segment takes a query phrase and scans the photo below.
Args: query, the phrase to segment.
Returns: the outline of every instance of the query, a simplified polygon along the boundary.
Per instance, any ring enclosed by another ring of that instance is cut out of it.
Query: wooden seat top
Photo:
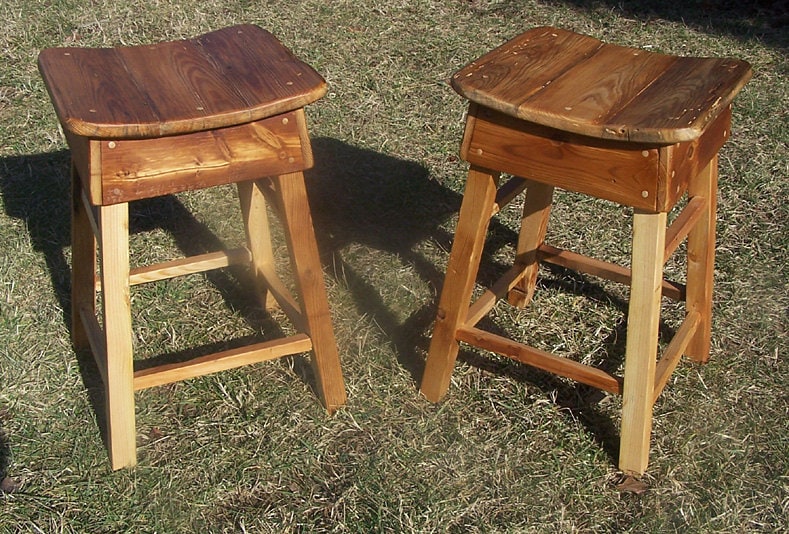
[[[456,91],[471,101],[527,121],[586,136],[643,143],[671,144],[696,139],[731,101],[750,78],[752,73],[749,63],[735,59],[677,57],[604,43],[594,38],[551,27],[541,27],[527,31],[454,73],[451,83]]]
[[[212,32],[193,39],[142,46],[110,48],[50,48],[40,52],[38,64],[61,124],[70,133],[93,138],[148,138],[187,133],[242,124],[299,108],[322,97],[326,91],[326,83],[318,73],[297,58],[270,33],[254,25],[239,25]]]

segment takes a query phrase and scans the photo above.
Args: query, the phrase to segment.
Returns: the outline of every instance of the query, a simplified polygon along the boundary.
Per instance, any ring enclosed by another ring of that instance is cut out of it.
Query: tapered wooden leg
[[[106,347],[106,392],[108,444],[112,469],[118,469],[136,465],[136,440],[133,374],[133,352],[129,282],[128,203],[114,205],[99,207],[101,276],[103,305],[103,319]]]
[[[237,183],[238,192],[247,240],[247,244],[252,256],[252,267],[260,304],[266,309],[271,309],[277,304],[273,296],[268,290],[267,278],[275,272],[275,265],[265,198],[257,182],[251,181]]]
[[[282,223],[288,243],[295,278],[301,303],[304,320],[313,344],[313,355],[312,362],[318,384],[319,393],[327,411],[332,412],[346,403],[346,395],[339,357],[332,327],[327,295],[305,185],[303,173],[298,172],[271,178],[280,197]]]
[[[438,402],[446,394],[459,348],[456,334],[458,327],[466,319],[489,224],[493,209],[499,177],[499,173],[472,166],[469,172],[445,279],[439,303],[436,320],[421,385],[421,392],[429,401]]]
[[[80,309],[95,316],[96,304],[96,239],[87,212],[83,198],[81,181],[75,166],[72,161],[71,170],[72,204],[71,231],[72,258],[71,273],[71,330],[72,342],[75,350],[82,350],[90,348],[87,334],[81,318]]]
[[[717,154],[699,175],[690,181],[688,192],[689,197],[701,196],[707,200],[707,212],[698,222],[688,235],[687,250],[687,280],[686,303],[688,313],[695,311],[699,313],[700,323],[685,352],[688,357],[700,362],[708,361],[710,351],[713,284],[715,246],[715,232],[717,205],[717,193],[718,159]]]
[[[543,244],[548,224],[554,189],[551,185],[530,181],[528,186],[524,203],[522,220],[516,252],[516,263],[523,266],[525,274],[518,284],[508,292],[508,301],[512,306],[525,307],[530,303],[533,297],[539,268],[537,253],[539,246]]]
[[[647,468],[652,421],[653,395],[657,350],[666,223],[666,213],[645,213],[635,210],[633,225],[632,276],[628,317],[623,390],[623,403],[619,465],[620,469],[628,474],[642,475]]]

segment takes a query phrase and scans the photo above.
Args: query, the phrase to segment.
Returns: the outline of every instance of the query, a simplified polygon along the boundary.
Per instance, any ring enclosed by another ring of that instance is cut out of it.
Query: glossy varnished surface
[[[142,46],[103,49],[87,48],[53,48],[42,51],[39,57],[39,67],[59,118],[65,129],[74,135],[98,138],[144,138],[187,133],[231,126],[254,121],[299,108],[322,97],[326,90],[323,78],[309,66],[299,60],[270,33],[254,25],[240,25],[212,32],[194,39]]]
[[[734,59],[675,57],[603,43],[594,38],[551,27],[540,27],[526,32],[461,69],[452,77],[452,85],[460,94],[474,102],[523,120],[581,135],[643,143],[669,144],[696,139],[729,104],[751,76],[750,64]]]

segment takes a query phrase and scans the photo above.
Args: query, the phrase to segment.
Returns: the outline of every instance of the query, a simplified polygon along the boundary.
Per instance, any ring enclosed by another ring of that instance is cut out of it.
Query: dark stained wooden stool
[[[732,59],[674,57],[602,43],[596,39],[555,28],[533,28],[458,71],[451,84],[470,104],[461,153],[470,169],[420,391],[434,403],[445,395],[461,341],[623,396],[619,466],[626,474],[641,475],[647,468],[653,405],[683,354],[701,363],[709,358],[715,236],[718,151],[730,135],[731,101],[752,75],[748,63]],[[505,294],[512,305],[527,306],[533,294],[540,260],[630,285],[624,377],[620,378],[602,370],[551,354],[478,328],[477,324]],[[631,269],[549,246],[544,241],[555,186],[634,208]],[[500,208],[523,191],[527,190],[514,266],[478,299],[471,300],[489,220]],[[686,317],[658,362],[657,357],[661,295],[686,302]],[[687,236],[687,273],[685,285],[663,279],[664,263]],[[688,203],[667,230],[667,214],[687,192]],[[500,173],[515,176],[499,188]]]
[[[109,455],[114,469],[136,464],[134,391],[310,350],[320,397],[329,412],[346,403],[346,396],[302,171],[314,164],[303,107],[326,94],[325,80],[309,66],[299,60],[270,33],[251,24],[219,30],[191,40],[113,49],[55,48],[40,52],[39,67],[72,153],[72,332],[74,347],[93,351],[106,391]],[[278,304],[298,329],[298,334],[176,363],[134,371],[129,286],[234,265],[247,263],[255,276],[261,304],[270,307]],[[237,184],[246,232],[246,246],[130,269],[128,229],[128,203],[136,200],[231,183]],[[288,244],[299,300],[289,293],[275,271],[267,215],[267,202],[277,209]],[[97,317],[97,291],[101,292],[101,322]]]

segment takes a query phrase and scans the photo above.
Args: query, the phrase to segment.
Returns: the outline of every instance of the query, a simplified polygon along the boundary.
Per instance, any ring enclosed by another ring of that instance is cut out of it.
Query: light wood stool
[[[245,25],[219,30],[194,39],[144,46],[105,49],[55,48],[40,52],[39,67],[72,153],[72,337],[76,349],[92,349],[106,390],[108,449],[113,470],[136,464],[134,391],[310,350],[321,400],[330,412],[345,403],[346,396],[303,176],[313,162],[303,107],[326,94],[326,82],[309,66],[299,60],[272,35],[257,26]],[[300,333],[181,362],[134,371],[130,286],[238,264],[248,264],[254,274],[261,304],[269,308],[278,304]],[[247,236],[245,246],[130,270],[128,203],[136,200],[236,182]],[[276,208],[286,236],[299,299],[289,293],[275,271],[266,204]],[[97,291],[101,292],[101,322],[97,317]]]
[[[699,362],[708,360],[710,345],[718,150],[730,135],[731,101],[752,75],[749,64],[738,60],[675,57],[601,43],[597,39],[554,28],[537,28],[524,33],[458,71],[452,78],[453,88],[470,101],[461,154],[470,168],[421,387],[422,394],[435,403],[445,395],[461,342],[489,350],[539,368],[623,396],[619,468],[626,473],[640,476],[647,468],[653,405],[683,353]],[[477,324],[505,294],[512,305],[527,306],[533,295],[540,260],[630,285],[624,376],[620,378],[602,370],[551,354],[478,328]],[[555,186],[633,207],[632,263],[630,269],[549,246],[544,241]],[[471,299],[490,218],[523,190],[527,190],[514,266],[472,303]],[[658,362],[657,355],[661,295],[686,302],[686,317]],[[687,236],[687,285],[664,280],[663,265]],[[667,214],[687,192],[688,203],[667,230]],[[500,172],[516,176],[499,188]]]

